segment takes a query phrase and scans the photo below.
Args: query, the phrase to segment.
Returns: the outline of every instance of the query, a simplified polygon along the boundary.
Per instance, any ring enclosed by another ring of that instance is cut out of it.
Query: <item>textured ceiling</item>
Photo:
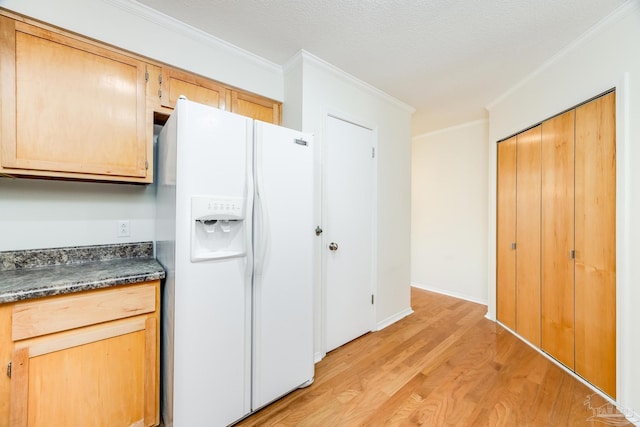
[[[623,4],[624,0],[306,0],[139,0],[143,4],[282,66],[301,48],[414,107],[413,130],[414,135],[486,117],[484,107]]]

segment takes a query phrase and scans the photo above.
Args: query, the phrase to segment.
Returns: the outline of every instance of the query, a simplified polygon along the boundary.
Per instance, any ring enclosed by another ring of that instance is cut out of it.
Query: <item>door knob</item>
[[[337,251],[338,249],[338,244],[334,242],[331,242],[329,245],[329,249],[332,251]]]

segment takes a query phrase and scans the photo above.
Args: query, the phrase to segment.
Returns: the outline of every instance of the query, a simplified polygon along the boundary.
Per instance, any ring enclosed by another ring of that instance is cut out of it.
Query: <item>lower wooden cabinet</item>
[[[14,303],[11,310],[12,338],[9,420],[9,427],[64,426],[144,427],[159,425],[159,280],[146,283]]]

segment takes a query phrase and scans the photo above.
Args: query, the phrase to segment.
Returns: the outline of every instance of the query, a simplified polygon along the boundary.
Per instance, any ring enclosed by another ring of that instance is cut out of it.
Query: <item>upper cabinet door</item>
[[[161,95],[161,105],[164,107],[175,108],[177,99],[182,95],[192,101],[211,106],[216,108],[225,109],[225,87],[211,80],[189,73],[168,67],[162,67],[162,73],[161,84],[162,88]]]
[[[230,97],[231,106],[230,111],[258,120],[279,125],[281,124],[281,112],[280,103],[263,97],[233,90]]]
[[[4,17],[0,17],[0,36],[1,154],[1,173],[21,175],[142,182],[151,182],[153,178],[148,162],[151,158],[152,145],[146,142],[145,64],[138,60],[78,38]]]

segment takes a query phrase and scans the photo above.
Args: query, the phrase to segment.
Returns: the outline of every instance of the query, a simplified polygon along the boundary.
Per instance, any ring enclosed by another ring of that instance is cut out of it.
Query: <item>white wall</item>
[[[480,120],[414,137],[412,143],[411,246],[411,281],[413,286],[446,294],[487,305],[487,227],[488,121]]]
[[[612,87],[617,87],[617,230],[618,350],[618,404],[640,414],[640,342],[637,330],[640,320],[640,262],[640,167],[640,104],[640,2],[631,0],[517,86],[490,105],[489,170],[489,212],[488,221],[489,251],[488,274],[489,316],[495,318],[495,225],[496,141],[501,139],[575,105]]]
[[[26,2],[19,0],[3,0],[0,4],[4,8],[172,65],[278,100],[283,100],[282,67],[240,50],[136,3],[122,0],[33,0]],[[154,240],[155,200],[155,189],[153,185],[143,186],[132,185],[0,178],[0,251],[7,250],[117,243]],[[130,219],[132,235],[128,238],[117,238],[116,225],[119,219]]]
[[[410,307],[410,162],[410,122],[413,109],[402,103],[350,76],[306,52],[301,52],[285,66],[285,92],[292,97],[285,100],[292,109],[297,101],[302,111],[302,131],[314,133],[317,145],[322,146],[325,129],[325,120],[329,112],[374,129],[377,133],[377,233],[376,310],[377,327],[383,327],[411,312]],[[320,324],[316,324],[316,353],[322,350]],[[316,313],[320,310],[321,293],[319,284],[316,284]],[[317,246],[316,257],[320,258],[321,247]],[[321,221],[320,211],[316,217]],[[321,176],[318,170],[317,183]],[[297,87],[302,83],[302,91]]]
[[[154,240],[155,196],[155,187],[151,186],[74,182],[0,178],[0,247],[0,251],[53,247],[76,246],[146,241]],[[130,221],[130,237],[117,237],[117,221],[121,219]]]

